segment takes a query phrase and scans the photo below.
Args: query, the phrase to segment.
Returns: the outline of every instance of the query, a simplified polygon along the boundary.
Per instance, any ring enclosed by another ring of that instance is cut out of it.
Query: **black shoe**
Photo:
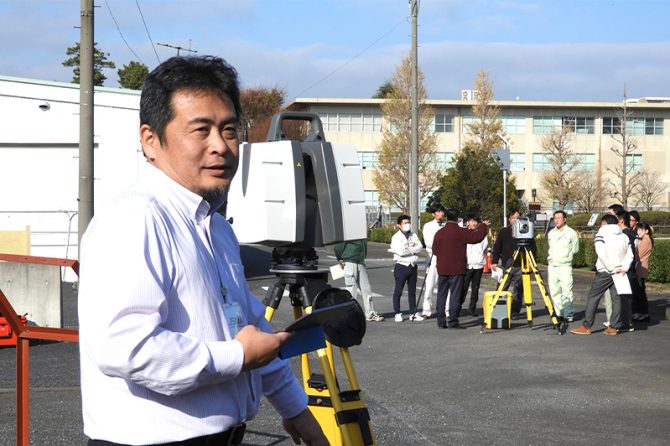
[[[473,317],[478,317],[476,309],[470,309],[470,312]]]
[[[465,329],[465,327],[459,324],[454,325],[448,326],[449,329]]]
[[[445,325],[441,324],[439,324],[437,325],[438,329],[446,329],[448,328],[446,324]]]
[[[519,312],[515,312],[517,313],[512,313],[512,318],[513,320],[517,320],[520,319],[521,316]]]

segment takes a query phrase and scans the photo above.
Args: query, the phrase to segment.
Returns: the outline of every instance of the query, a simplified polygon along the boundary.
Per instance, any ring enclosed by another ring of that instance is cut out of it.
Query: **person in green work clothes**
[[[573,273],[572,264],[573,258],[579,249],[579,238],[576,232],[567,225],[567,214],[562,210],[558,210],[553,215],[555,226],[548,234],[547,238],[549,243],[548,262],[549,286],[557,316],[562,317],[572,322],[574,317],[573,303]]]
[[[340,265],[344,270],[345,288],[355,299],[357,295],[357,288],[360,288],[363,300],[364,309],[367,321],[380,322],[385,318],[374,311],[372,292],[365,263],[367,251],[367,240],[363,239],[362,240],[348,241],[340,243],[334,245],[334,253]]]

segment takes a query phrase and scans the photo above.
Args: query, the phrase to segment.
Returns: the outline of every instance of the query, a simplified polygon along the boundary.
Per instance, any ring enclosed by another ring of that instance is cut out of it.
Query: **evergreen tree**
[[[135,90],[141,90],[145,80],[149,73],[148,67],[142,63],[135,61],[131,61],[116,72],[119,77],[119,85],[124,88]]]
[[[114,61],[107,60],[110,54],[109,53],[105,53],[97,48],[97,43],[94,43],[94,53],[93,82],[95,86],[102,86],[107,78],[104,74],[102,70],[106,68],[114,69],[116,67]],[[80,44],[78,41],[75,46],[67,48],[66,53],[69,58],[62,62],[62,65],[68,67],[73,67],[73,78],[71,82],[76,84],[80,84]]]

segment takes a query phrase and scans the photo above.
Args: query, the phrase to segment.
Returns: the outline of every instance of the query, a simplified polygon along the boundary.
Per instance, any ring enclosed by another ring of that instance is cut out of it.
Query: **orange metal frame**
[[[17,337],[16,356],[16,377],[17,399],[16,415],[17,419],[16,430],[17,446],[29,446],[29,358],[30,340],[41,340],[75,342],[79,341],[78,329],[68,329],[32,326],[25,326],[5,295],[0,288],[0,314],[5,318]],[[20,263],[42,264],[55,266],[70,267],[79,276],[79,264],[77,260],[7,254],[0,254],[0,261],[6,261]]]

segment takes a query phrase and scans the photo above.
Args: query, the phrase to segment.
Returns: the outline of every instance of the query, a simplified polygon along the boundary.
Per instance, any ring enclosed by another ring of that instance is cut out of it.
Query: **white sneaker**
[[[603,326],[608,327],[610,327],[610,323],[607,321],[605,322],[603,322]]]
[[[568,322],[574,322],[574,316],[569,316],[566,318]]]
[[[414,314],[409,316],[409,320],[411,321],[415,321],[420,322],[425,320],[426,318],[419,313],[418,312]]]
[[[402,313],[396,313],[394,318],[395,322],[403,322],[403,320]]]
[[[385,318],[382,316],[373,311],[372,311],[366,320],[369,321],[379,322],[384,321]]]
[[[431,317],[432,313],[433,312],[429,311],[424,310],[421,314],[425,319],[426,317],[426,319]]]

